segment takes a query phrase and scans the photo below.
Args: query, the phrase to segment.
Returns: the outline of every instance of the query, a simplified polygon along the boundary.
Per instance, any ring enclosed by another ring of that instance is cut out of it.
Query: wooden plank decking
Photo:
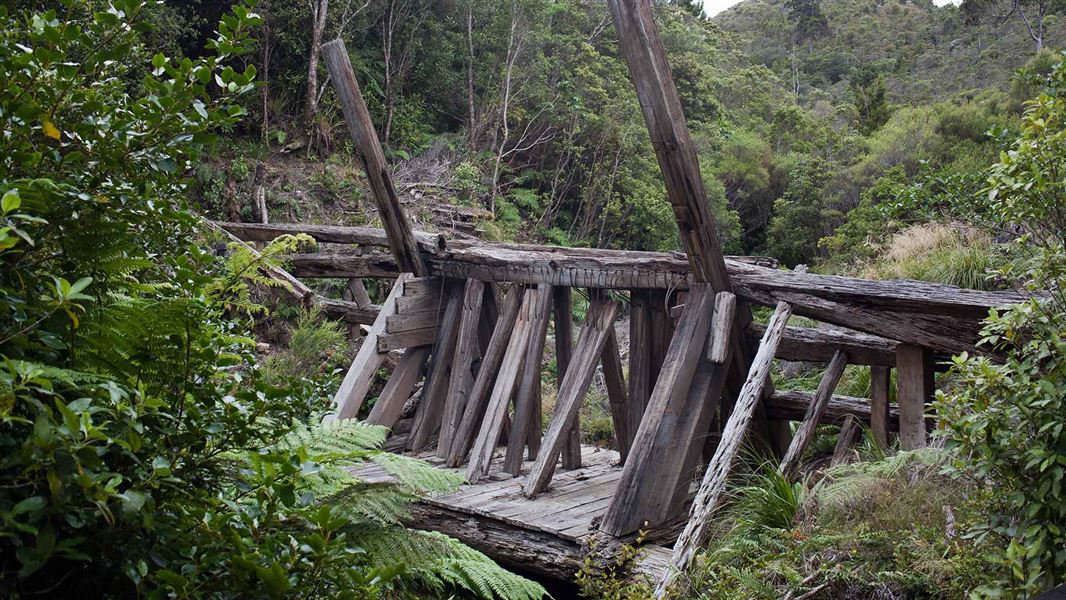
[[[589,536],[596,530],[620,479],[619,455],[616,451],[582,445],[582,467],[574,470],[559,470],[545,491],[530,499],[523,494],[523,485],[533,462],[523,461],[521,477],[513,477],[502,471],[504,447],[498,448],[489,477],[476,484],[463,485],[459,490],[449,495],[424,498],[414,510],[412,526],[444,532],[482,550],[503,564],[563,579],[572,579],[583,561]],[[660,546],[646,545],[637,569],[648,575],[656,575],[669,558],[669,550]],[[391,477],[380,466],[369,464],[352,471],[356,476],[370,482],[388,481]],[[413,455],[437,467],[457,472],[461,469],[448,469],[433,451]]]

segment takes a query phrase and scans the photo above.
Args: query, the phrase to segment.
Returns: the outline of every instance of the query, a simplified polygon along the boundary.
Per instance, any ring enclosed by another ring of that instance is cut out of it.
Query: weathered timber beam
[[[845,353],[849,364],[891,366],[895,365],[895,354],[898,341],[850,330],[788,326],[777,352],[776,358],[790,361],[829,362],[839,348]],[[754,341],[761,338],[765,330],[765,326],[758,323],[752,323],[749,329],[749,337]]]
[[[430,274],[398,198],[378,137],[362,95],[343,40],[339,38],[322,45],[321,51],[322,57],[330,76],[343,114],[363,163],[368,182],[378,207],[378,212],[388,236],[388,244],[401,270],[419,276],[425,276]]]
[[[809,406],[814,398],[813,392],[797,391],[776,391],[764,400],[764,404],[768,418],[799,421],[805,418]],[[850,414],[865,424],[869,425],[871,414],[870,399],[840,395],[832,395],[827,403],[819,422],[823,424],[842,424],[846,416]],[[897,406],[891,406],[886,424],[889,431],[899,431],[899,412]]]
[[[446,240],[435,234],[416,232],[420,247],[429,257],[434,274],[458,278],[470,277],[487,281],[512,281],[521,283],[626,289],[650,287],[684,289],[688,287],[690,268],[683,253],[557,247],[540,245],[506,244],[468,240]],[[827,300],[872,308],[885,308],[969,318],[983,318],[991,308],[1024,301],[1028,297],[1016,292],[969,290],[946,285],[908,280],[872,280],[786,271],[766,266],[765,258],[730,256],[725,261],[729,274],[739,288],[738,293],[744,299],[767,305],[776,305],[774,294],[792,292],[806,294]],[[385,246],[384,230],[367,228],[279,224],[217,223],[244,241],[267,241],[285,233],[307,233],[322,241],[337,241]],[[346,258],[320,258],[315,265],[333,262],[330,277],[354,277],[371,275],[345,266],[348,255],[338,255]],[[294,266],[294,275],[313,277],[312,273],[302,273]],[[378,262],[377,268],[395,269]]]
[[[947,285],[908,280],[872,280],[771,269],[734,261],[730,266],[730,274],[741,289],[737,293],[764,304],[779,300],[776,294],[785,293],[807,294],[826,300],[874,308],[911,311],[971,319],[983,319],[991,308],[1025,301],[1027,296],[1013,292],[993,292],[965,289]]]
[[[399,272],[395,260],[389,253],[374,251],[362,254],[342,254],[310,253],[286,255],[282,260],[290,265],[290,270],[299,277],[308,278],[343,278],[350,277],[395,278]]]
[[[350,244],[388,248],[388,237],[384,229],[368,227],[322,225],[295,223],[297,224],[280,223],[268,224],[229,222],[217,222],[220,227],[245,241],[268,242],[282,235],[306,234],[319,242],[327,243]],[[442,234],[414,231],[414,237],[423,251],[444,247],[445,240]]]

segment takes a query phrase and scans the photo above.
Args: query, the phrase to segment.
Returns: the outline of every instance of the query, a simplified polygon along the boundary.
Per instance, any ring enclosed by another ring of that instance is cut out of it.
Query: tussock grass
[[[912,279],[945,284],[974,289],[989,289],[992,284],[987,274],[993,265],[993,242],[988,235],[970,227],[956,223],[926,223],[912,226],[897,233],[888,242],[885,251],[879,259],[867,266],[864,277],[879,279]]]

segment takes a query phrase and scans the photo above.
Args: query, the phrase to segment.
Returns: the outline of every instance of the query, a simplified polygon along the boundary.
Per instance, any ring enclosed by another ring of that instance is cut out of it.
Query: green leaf
[[[0,207],[5,214],[18,209],[21,205],[21,199],[17,189],[11,189],[4,193],[0,202]]]

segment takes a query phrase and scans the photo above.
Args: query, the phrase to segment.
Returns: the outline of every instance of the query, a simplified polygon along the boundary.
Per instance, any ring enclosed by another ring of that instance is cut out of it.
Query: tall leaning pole
[[[750,356],[743,332],[752,319],[749,305],[738,301],[724,358],[715,365],[701,357],[698,364],[670,370],[664,368],[665,377],[661,374],[639,426],[617,490],[601,524],[601,531],[619,537],[659,525],[677,516],[693,474],[702,457],[706,436],[722,397],[736,398],[746,377]],[[680,238],[691,266],[694,287],[702,285],[714,293],[730,294],[733,288],[717,236],[714,218],[710,210],[696,152],[653,14],[650,0],[608,0],[622,54],[630,73],[680,233]],[[678,360],[697,352],[703,355],[706,338],[686,341],[675,337],[667,356]],[[691,316],[694,320],[705,320],[708,316]]]

